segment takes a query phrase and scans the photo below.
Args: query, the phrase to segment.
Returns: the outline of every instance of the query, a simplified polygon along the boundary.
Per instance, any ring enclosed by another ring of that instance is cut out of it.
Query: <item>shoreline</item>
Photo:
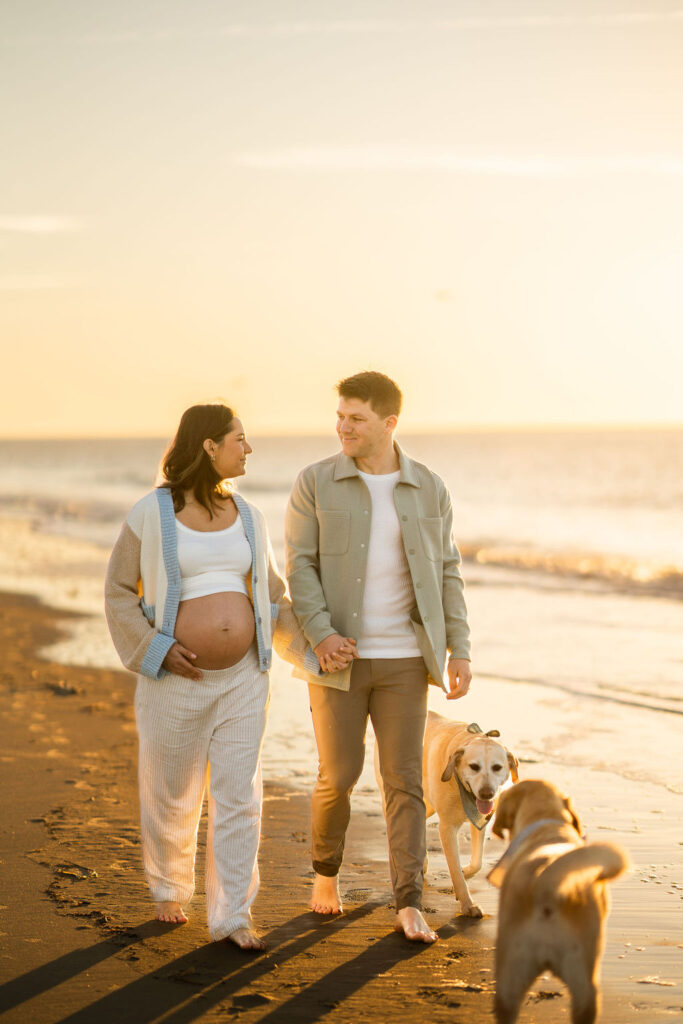
[[[5,660],[0,689],[3,763],[11,783],[3,789],[2,857],[4,861],[0,949],[4,985],[0,990],[0,1007],[8,1006],[7,1021],[91,1021],[220,1020],[227,1014],[249,1021],[400,1021],[409,1016],[476,1023],[491,1020],[497,893],[484,878],[505,845],[496,839],[486,842],[484,866],[470,887],[486,913],[482,922],[454,916],[455,906],[434,823],[427,824],[430,865],[424,907],[441,940],[432,947],[413,946],[394,933],[384,834],[370,751],[356,793],[341,886],[347,909],[342,918],[326,921],[306,911],[312,875],[308,853],[312,737],[307,719],[305,689],[280,662],[273,671],[273,699],[264,753],[265,800],[261,852],[262,885],[254,915],[271,948],[257,959],[207,940],[200,884],[191,905],[191,924],[175,930],[153,922],[140,863],[135,772],[136,744],[132,707],[134,677],[123,671],[63,664],[41,656],[78,617],[24,595],[0,594],[0,624]],[[683,880],[682,807],[679,793],[645,777],[628,780],[594,745],[596,731],[612,746],[659,737],[659,751],[679,719],[642,708],[619,707],[608,722],[587,722],[585,736],[573,734],[567,706],[588,701],[580,695],[552,695],[529,684],[489,680],[467,702],[445,705],[436,692],[429,703],[443,714],[500,726],[504,742],[522,758],[521,777],[547,776],[569,794],[592,838],[605,831],[628,850],[635,866],[627,878],[613,886],[603,970],[603,1022],[653,1024],[683,1010],[680,927]],[[567,1020],[569,1000],[562,985],[551,976],[532,987],[519,1023]]]

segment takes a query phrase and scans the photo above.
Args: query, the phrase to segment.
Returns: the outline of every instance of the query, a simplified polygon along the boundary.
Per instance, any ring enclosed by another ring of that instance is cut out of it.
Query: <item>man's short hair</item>
[[[337,390],[340,397],[345,398],[354,398],[368,402],[375,413],[382,418],[392,415],[399,416],[402,405],[402,394],[396,383],[387,376],[379,372],[373,371],[365,371],[343,379],[337,385]]]

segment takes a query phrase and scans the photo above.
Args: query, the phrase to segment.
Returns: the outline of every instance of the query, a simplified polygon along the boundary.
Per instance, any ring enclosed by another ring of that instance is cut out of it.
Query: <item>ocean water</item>
[[[404,449],[440,474],[452,493],[456,536],[462,552],[473,636],[474,667],[481,676],[604,695],[607,699],[683,712],[683,429],[527,432],[479,432],[398,438]],[[92,612],[99,625],[82,624],[63,657],[93,663],[114,662],[101,618],[101,584],[108,553],[129,507],[153,485],[166,440],[106,440],[0,441],[0,586],[37,592],[49,602]],[[276,554],[282,566],[284,509],[291,485],[301,467],[338,450],[335,436],[323,437],[256,437],[240,490],[266,514]]]
[[[400,438],[405,450],[440,474],[452,493],[456,536],[464,557],[477,563],[603,583],[612,587],[683,598],[683,430],[468,433]],[[165,440],[116,440],[0,441],[0,515],[29,517],[37,530],[89,540],[108,549],[129,507],[154,484]],[[335,437],[267,437],[254,439],[247,473],[238,488],[261,506],[268,517],[275,548],[282,549],[282,517],[290,488],[300,467],[336,451]]]

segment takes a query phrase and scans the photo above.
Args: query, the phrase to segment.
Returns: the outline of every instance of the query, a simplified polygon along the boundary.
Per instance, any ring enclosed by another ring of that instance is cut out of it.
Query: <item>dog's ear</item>
[[[500,796],[497,805],[494,819],[492,829],[494,833],[501,838],[504,838],[503,834],[504,830],[511,830],[518,808],[517,790],[515,788],[503,790]]]
[[[441,777],[441,782],[446,782],[451,779],[464,753],[464,748],[458,748],[450,757]]]
[[[563,801],[565,808],[571,817],[571,824],[580,836],[582,833],[582,829],[578,818],[573,808],[569,799],[565,797]]]
[[[509,765],[510,773],[513,783],[517,783],[519,781],[518,768],[519,761],[512,752],[506,750],[508,765]]]

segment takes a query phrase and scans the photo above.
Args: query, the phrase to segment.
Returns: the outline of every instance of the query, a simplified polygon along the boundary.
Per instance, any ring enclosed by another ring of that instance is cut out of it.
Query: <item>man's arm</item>
[[[437,478],[438,483],[443,534],[443,605],[446,629],[447,646],[453,659],[470,659],[469,627],[467,619],[467,611],[464,598],[464,585],[461,573],[461,557],[453,536],[453,516],[450,496],[443,482]]]
[[[315,479],[312,471],[304,470],[295,481],[288,504],[285,521],[286,559],[286,573],[294,611],[312,648],[317,648],[326,638],[334,636],[337,632],[332,624],[320,578],[318,545],[319,541],[319,527],[315,507]]]
[[[271,605],[278,609],[273,636],[273,645],[280,656],[298,667],[306,669],[314,674],[318,673],[318,665],[308,662],[312,657],[310,646],[295,614],[283,580],[280,576],[269,539],[268,540],[268,580]],[[328,672],[339,671],[352,661],[355,654],[355,642],[333,634],[314,650],[321,670]]]
[[[446,630],[447,646],[450,652],[448,671],[450,690],[447,699],[456,699],[467,694],[471,680],[469,629],[464,593],[464,585],[461,573],[461,557],[453,536],[453,519],[451,499],[448,491],[442,481],[438,480],[441,513],[443,528],[443,605]]]

